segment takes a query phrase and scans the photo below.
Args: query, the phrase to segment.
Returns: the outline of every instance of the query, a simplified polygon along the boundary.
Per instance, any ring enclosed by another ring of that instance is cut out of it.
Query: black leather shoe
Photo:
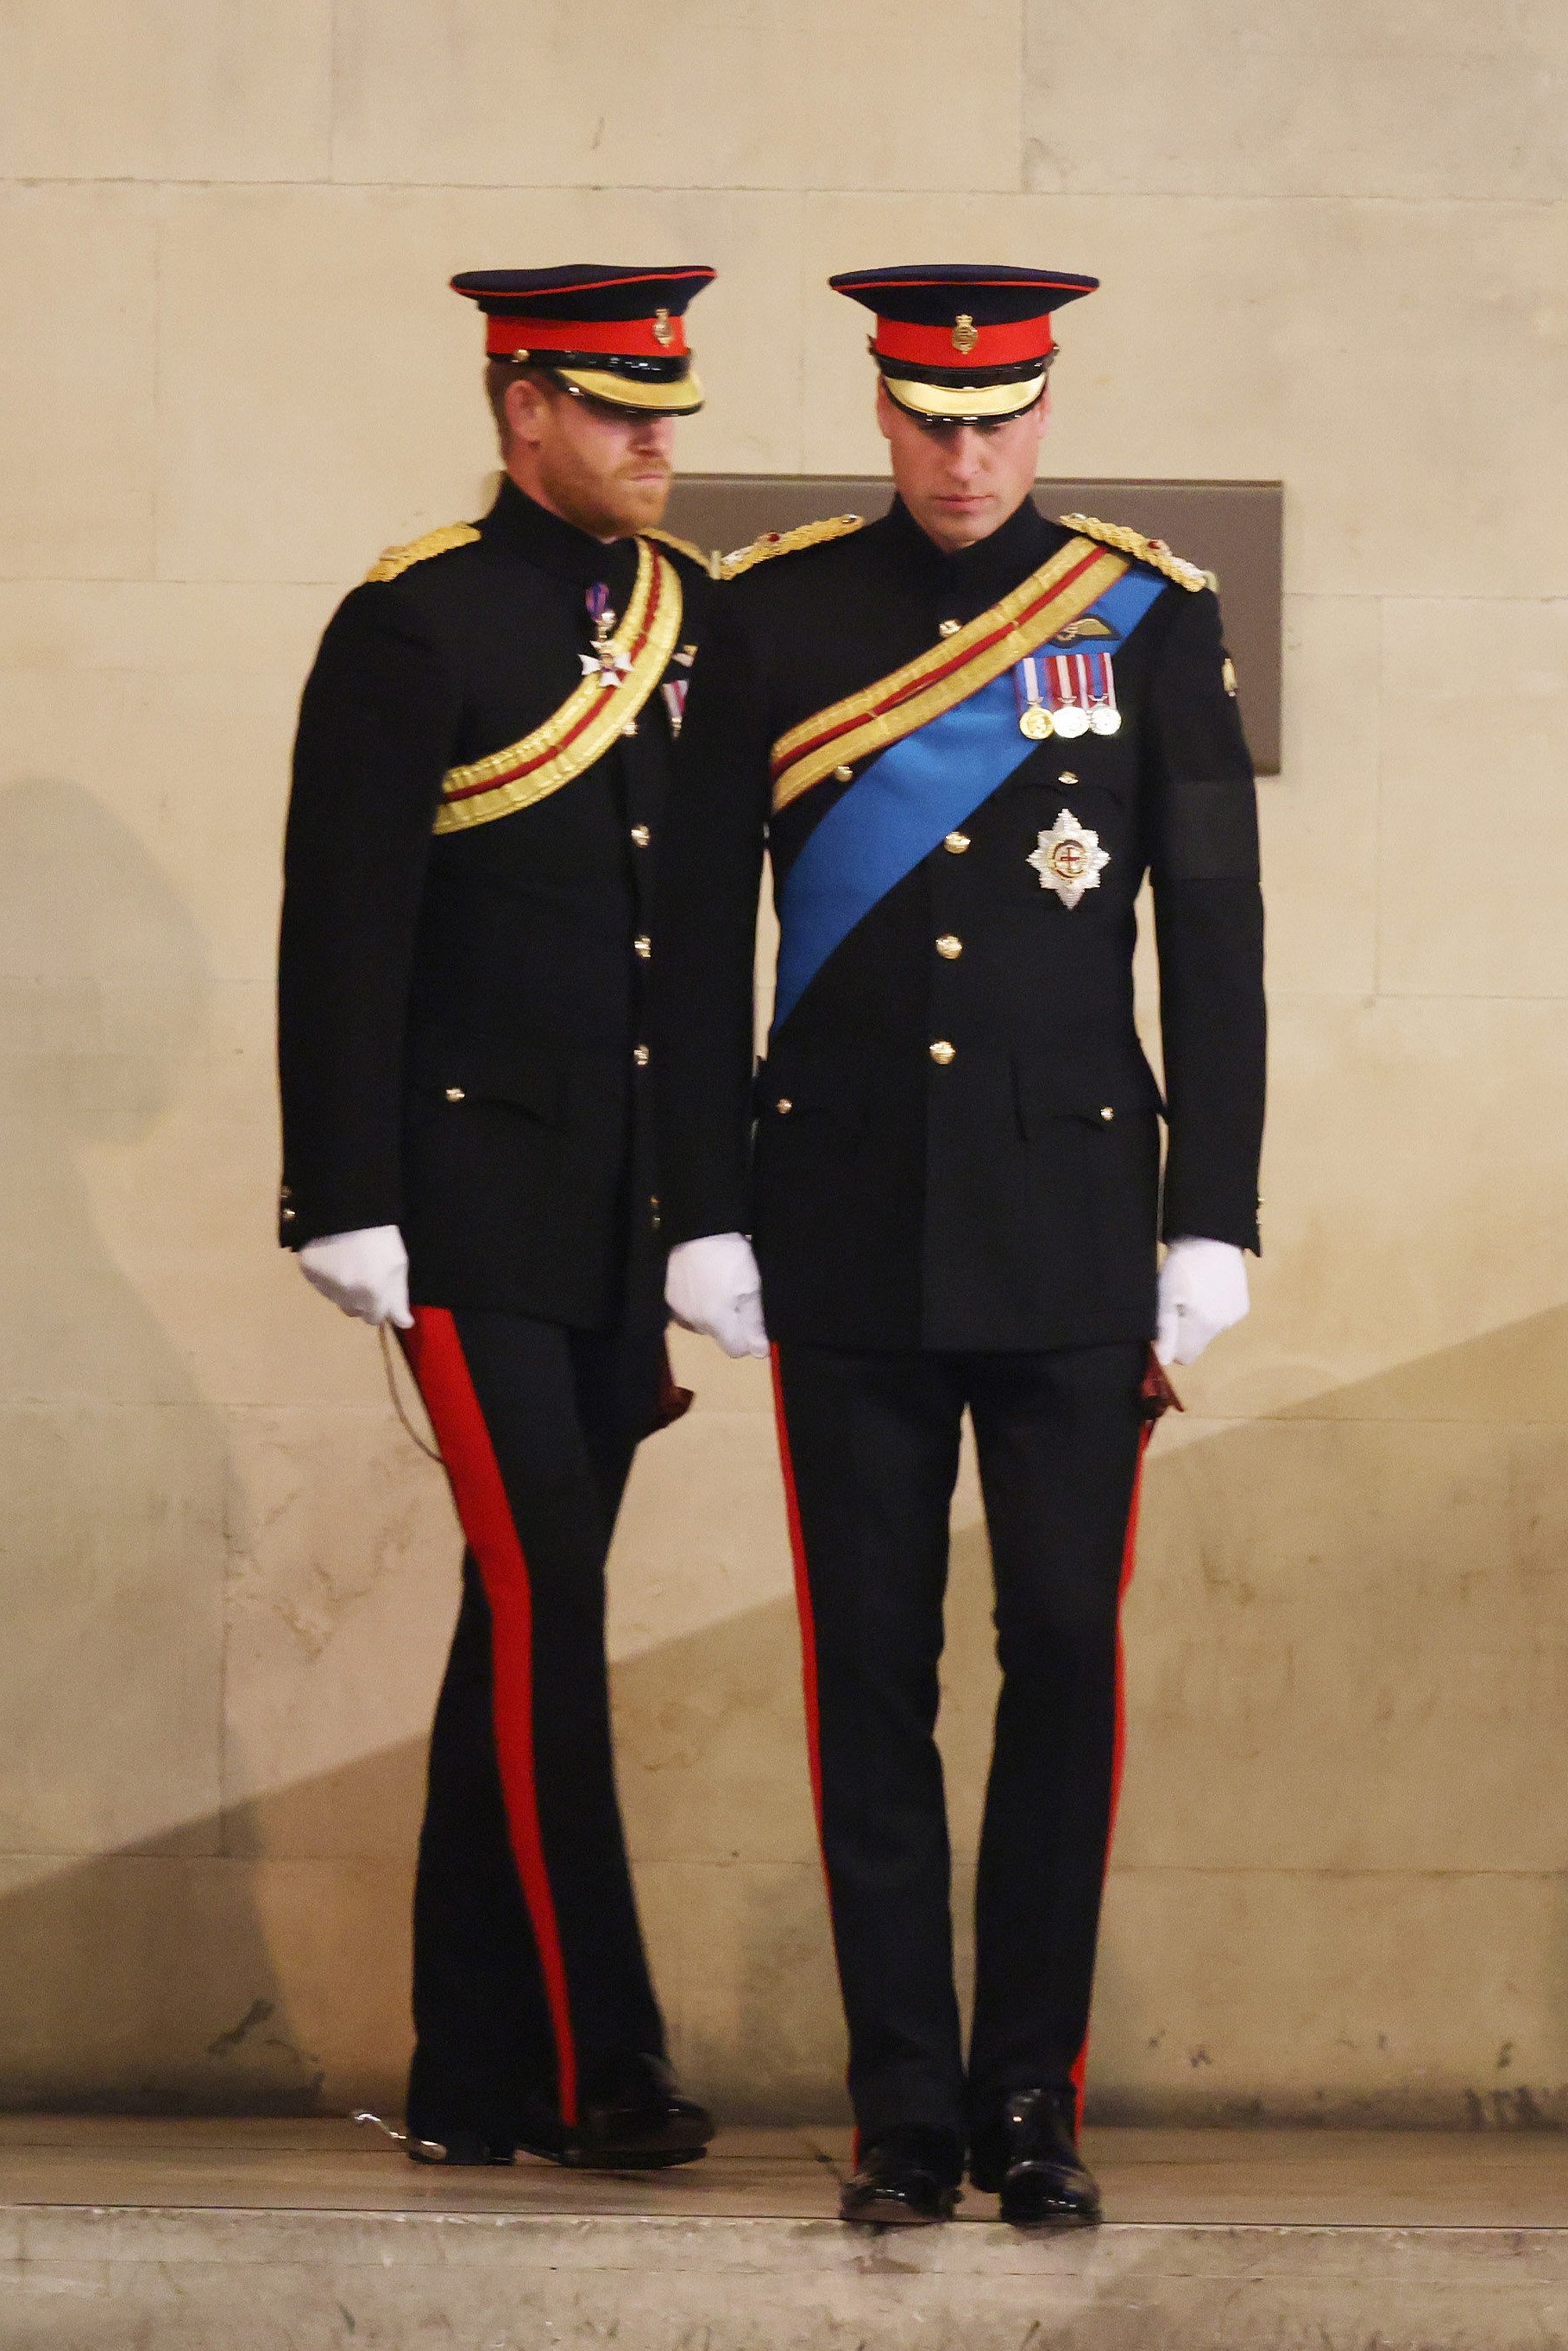
[[[420,2164],[471,2168],[511,2165],[516,2150],[511,2141],[493,2138],[476,2131],[459,2129],[449,2131],[442,2140],[424,2138],[410,2134],[405,2146],[409,2159]]]
[[[657,2056],[641,2054],[618,2062],[585,2089],[577,2128],[569,2135],[564,2148],[553,2149],[557,2158],[570,2167],[611,2169],[662,2168],[699,2160],[714,2137],[714,2121],[706,2107],[681,2094],[667,2064]]]
[[[1099,2187],[1082,2162],[1077,2147],[1077,2095],[1071,2087],[1063,2090],[1034,2089],[1011,2093],[998,2120],[976,2131],[971,2151],[970,2176],[977,2188],[1000,2195],[1000,2219],[1018,2226],[1092,2226],[1102,2219]]]
[[[950,2219],[957,2201],[962,2173],[962,2149],[956,2137],[942,2129],[907,2126],[888,2131],[863,2149],[858,2168],[841,2190],[840,2213],[845,2222],[887,2226],[927,2225]]]

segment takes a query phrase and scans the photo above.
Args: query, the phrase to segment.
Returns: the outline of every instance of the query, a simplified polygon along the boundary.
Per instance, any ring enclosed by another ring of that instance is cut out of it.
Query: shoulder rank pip
[[[479,529],[468,523],[457,523],[437,528],[413,541],[385,549],[366,574],[366,583],[391,581],[417,563],[479,539]]]
[[[804,524],[784,532],[765,532],[745,548],[722,559],[717,576],[723,580],[732,580],[760,563],[849,535],[862,527],[864,518],[856,515],[846,515]]]
[[[1106,522],[1079,513],[1060,517],[1062,527],[1099,541],[1153,568],[1192,593],[1218,585],[1214,575],[1174,554],[1163,540],[1148,538],[1128,527]]]

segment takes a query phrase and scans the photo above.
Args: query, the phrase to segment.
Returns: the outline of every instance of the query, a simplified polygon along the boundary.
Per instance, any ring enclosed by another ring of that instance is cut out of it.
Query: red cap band
[[[925,367],[979,370],[1042,359],[1054,349],[1050,315],[1018,322],[978,326],[961,316],[957,324],[935,326],[897,321],[879,317],[873,348],[879,358]]]
[[[486,356],[509,357],[519,351],[572,351],[635,358],[674,358],[688,356],[683,318],[665,313],[645,319],[621,320],[576,321],[490,315],[487,319]]]

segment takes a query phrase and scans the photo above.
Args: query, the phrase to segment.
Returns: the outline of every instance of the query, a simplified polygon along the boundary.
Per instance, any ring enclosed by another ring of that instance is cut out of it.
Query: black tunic
[[[1153,1334],[1161,1102],[1133,1018],[1134,904],[1146,869],[1154,879],[1169,1125],[1162,1228],[1254,1248],[1264,1082],[1262,937],[1252,770],[1233,698],[1226,692],[1217,598],[1168,582],[1114,660],[1122,731],[1040,744],[946,847],[935,852],[862,919],[811,981],[752,1084],[753,924],[765,846],[778,883],[847,782],[824,779],[771,820],[768,748],[783,732],[932,648],[945,622],[968,622],[1048,559],[1071,535],[1026,502],[993,537],[949,559],[895,506],[857,534],[762,563],[720,591],[682,739],[658,892],[654,1016],[666,1240],[749,1229],[763,1270],[765,1314],[774,1338],[847,1348],[1020,1349],[1134,1341]],[[1071,910],[1042,886],[1028,858],[1065,808],[1110,852],[1099,885]]]
[[[582,1329],[660,1322],[662,1277],[643,1020],[653,854],[663,823],[673,733],[663,691],[645,704],[637,729],[572,781],[533,806],[461,831],[433,835],[444,773],[515,743],[543,723],[579,685],[591,635],[586,593],[598,581],[622,612],[637,564],[634,539],[602,545],[538,507],[507,480],[474,540],[352,591],[330,622],[303,698],[287,846],[278,1006],[285,1162],[281,1237],[287,1247],[355,1228],[397,1223],[409,1247],[414,1302],[507,1310]],[[679,645],[698,642],[708,582],[702,567],[674,552],[685,601]]]

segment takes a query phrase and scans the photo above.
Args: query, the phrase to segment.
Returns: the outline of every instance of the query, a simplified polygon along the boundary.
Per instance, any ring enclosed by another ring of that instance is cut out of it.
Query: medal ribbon
[[[1015,696],[1020,716],[1028,710],[1042,707],[1039,665],[1033,654],[1023,657],[1014,671]]]

